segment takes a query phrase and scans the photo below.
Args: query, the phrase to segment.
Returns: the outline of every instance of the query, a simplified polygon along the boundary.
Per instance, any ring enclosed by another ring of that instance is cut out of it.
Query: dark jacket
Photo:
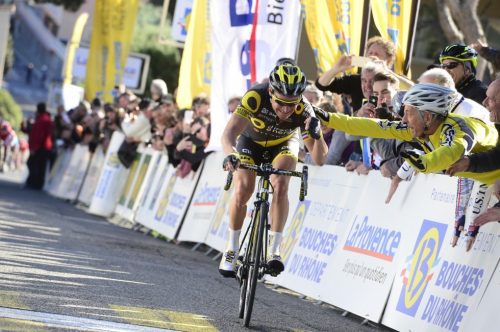
[[[458,92],[462,94],[465,97],[473,100],[480,104],[483,102],[486,97],[487,86],[479,80],[474,77],[475,76],[470,76],[459,84],[456,88]]]
[[[364,96],[361,87],[361,75],[357,74],[347,75],[340,77],[335,77],[332,81],[329,86],[323,86],[316,80],[315,84],[318,89],[322,91],[328,91],[333,92],[339,94],[346,94],[351,96],[351,106],[355,112],[361,108]]]

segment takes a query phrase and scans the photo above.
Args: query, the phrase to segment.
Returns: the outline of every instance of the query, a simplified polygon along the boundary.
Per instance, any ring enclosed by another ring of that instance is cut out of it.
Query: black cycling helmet
[[[452,59],[463,63],[466,62],[470,62],[473,70],[475,71],[477,64],[477,59],[478,55],[476,51],[472,48],[468,46],[461,44],[453,44],[455,45],[446,46],[441,52],[439,59],[440,63],[447,59]]]
[[[269,78],[269,83],[272,88],[273,89],[283,95],[289,97],[297,97],[301,95],[305,89],[307,84],[306,76],[303,72],[298,66],[290,64],[282,64],[276,66],[271,72]]]

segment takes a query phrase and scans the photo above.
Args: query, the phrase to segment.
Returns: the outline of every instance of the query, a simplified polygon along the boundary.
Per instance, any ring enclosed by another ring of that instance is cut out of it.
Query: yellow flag
[[[180,66],[178,91],[176,100],[179,108],[190,108],[193,97],[201,94],[210,95],[211,70],[211,44],[210,21],[208,18],[209,13],[208,6],[209,4],[207,0],[194,0],[190,17],[185,19],[188,23],[186,40]]]
[[[85,98],[89,101],[97,96],[101,98],[106,102],[113,102],[113,97],[112,92],[114,87],[122,83],[123,73],[127,58],[136,20],[139,0],[97,0],[95,4],[91,41],[86,71]]]
[[[305,22],[307,35],[313,49],[318,67],[322,73],[331,68],[334,63],[338,60],[343,53],[359,55],[362,42],[363,31],[366,29],[367,19],[363,14],[365,10],[365,0],[302,0],[306,15]]]
[[[333,24],[333,20],[330,16],[328,5],[326,0],[301,0],[305,11],[305,26],[307,35],[313,51],[316,63],[320,73],[324,72],[331,68],[339,56],[339,52],[336,39],[331,37],[334,36]]]
[[[417,15],[415,7],[413,2],[418,0],[390,0],[386,1],[372,1],[372,11],[375,24],[381,36],[386,39],[392,40],[396,47],[396,57],[394,70],[397,74],[406,75],[405,64],[407,51],[410,46],[411,42],[410,34],[413,28],[416,23],[416,19],[412,19],[414,15]]]
[[[83,13],[79,15],[74,26],[72,36],[68,45],[67,44],[66,56],[63,71],[63,84],[72,84],[72,75],[73,63],[76,51],[80,43],[81,37],[86,23],[88,18],[88,13]]]

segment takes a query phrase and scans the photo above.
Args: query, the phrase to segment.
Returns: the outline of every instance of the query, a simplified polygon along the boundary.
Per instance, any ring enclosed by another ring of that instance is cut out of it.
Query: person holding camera
[[[186,176],[192,171],[196,171],[201,164],[202,160],[206,157],[205,148],[208,144],[210,136],[210,123],[207,117],[198,117],[191,122],[190,129],[190,133],[184,136],[177,144],[174,157],[181,160],[176,170],[176,175],[182,178]]]
[[[246,92],[236,110],[231,116],[222,134],[222,147],[226,156],[223,163],[224,170],[234,171],[234,193],[230,201],[229,214],[229,239],[219,267],[219,272],[225,277],[235,277],[235,268],[238,255],[240,233],[247,209],[247,203],[254,190],[256,178],[255,172],[238,168],[240,161],[253,164],[272,163],[273,167],[288,170],[295,170],[298,158],[299,146],[299,128],[304,138],[304,142],[316,165],[323,165],[327,154],[327,146],[324,140],[313,107],[302,95],[307,83],[305,75],[299,67],[289,62],[277,65],[270,73],[268,82],[255,85]],[[270,256],[266,258],[271,269],[278,275],[284,269],[279,250],[282,234],[289,211],[288,192],[289,177],[273,175],[270,180],[274,189],[270,212],[271,224],[269,250]]]

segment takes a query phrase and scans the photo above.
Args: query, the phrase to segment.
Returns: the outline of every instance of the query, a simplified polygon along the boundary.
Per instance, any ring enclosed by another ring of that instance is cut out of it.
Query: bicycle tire
[[[260,206],[259,212],[258,210],[256,221],[258,221],[258,228],[256,242],[254,242],[253,260],[253,264],[249,266],[247,287],[245,300],[244,317],[244,326],[248,328],[251,318],[257,285],[257,281],[259,273],[259,269],[262,251],[263,243],[264,230],[267,224],[268,205],[265,203]]]
[[[244,317],[245,305],[246,298],[246,294],[248,282],[248,278],[243,278],[240,285],[240,290],[239,309],[239,317],[240,319]]]

